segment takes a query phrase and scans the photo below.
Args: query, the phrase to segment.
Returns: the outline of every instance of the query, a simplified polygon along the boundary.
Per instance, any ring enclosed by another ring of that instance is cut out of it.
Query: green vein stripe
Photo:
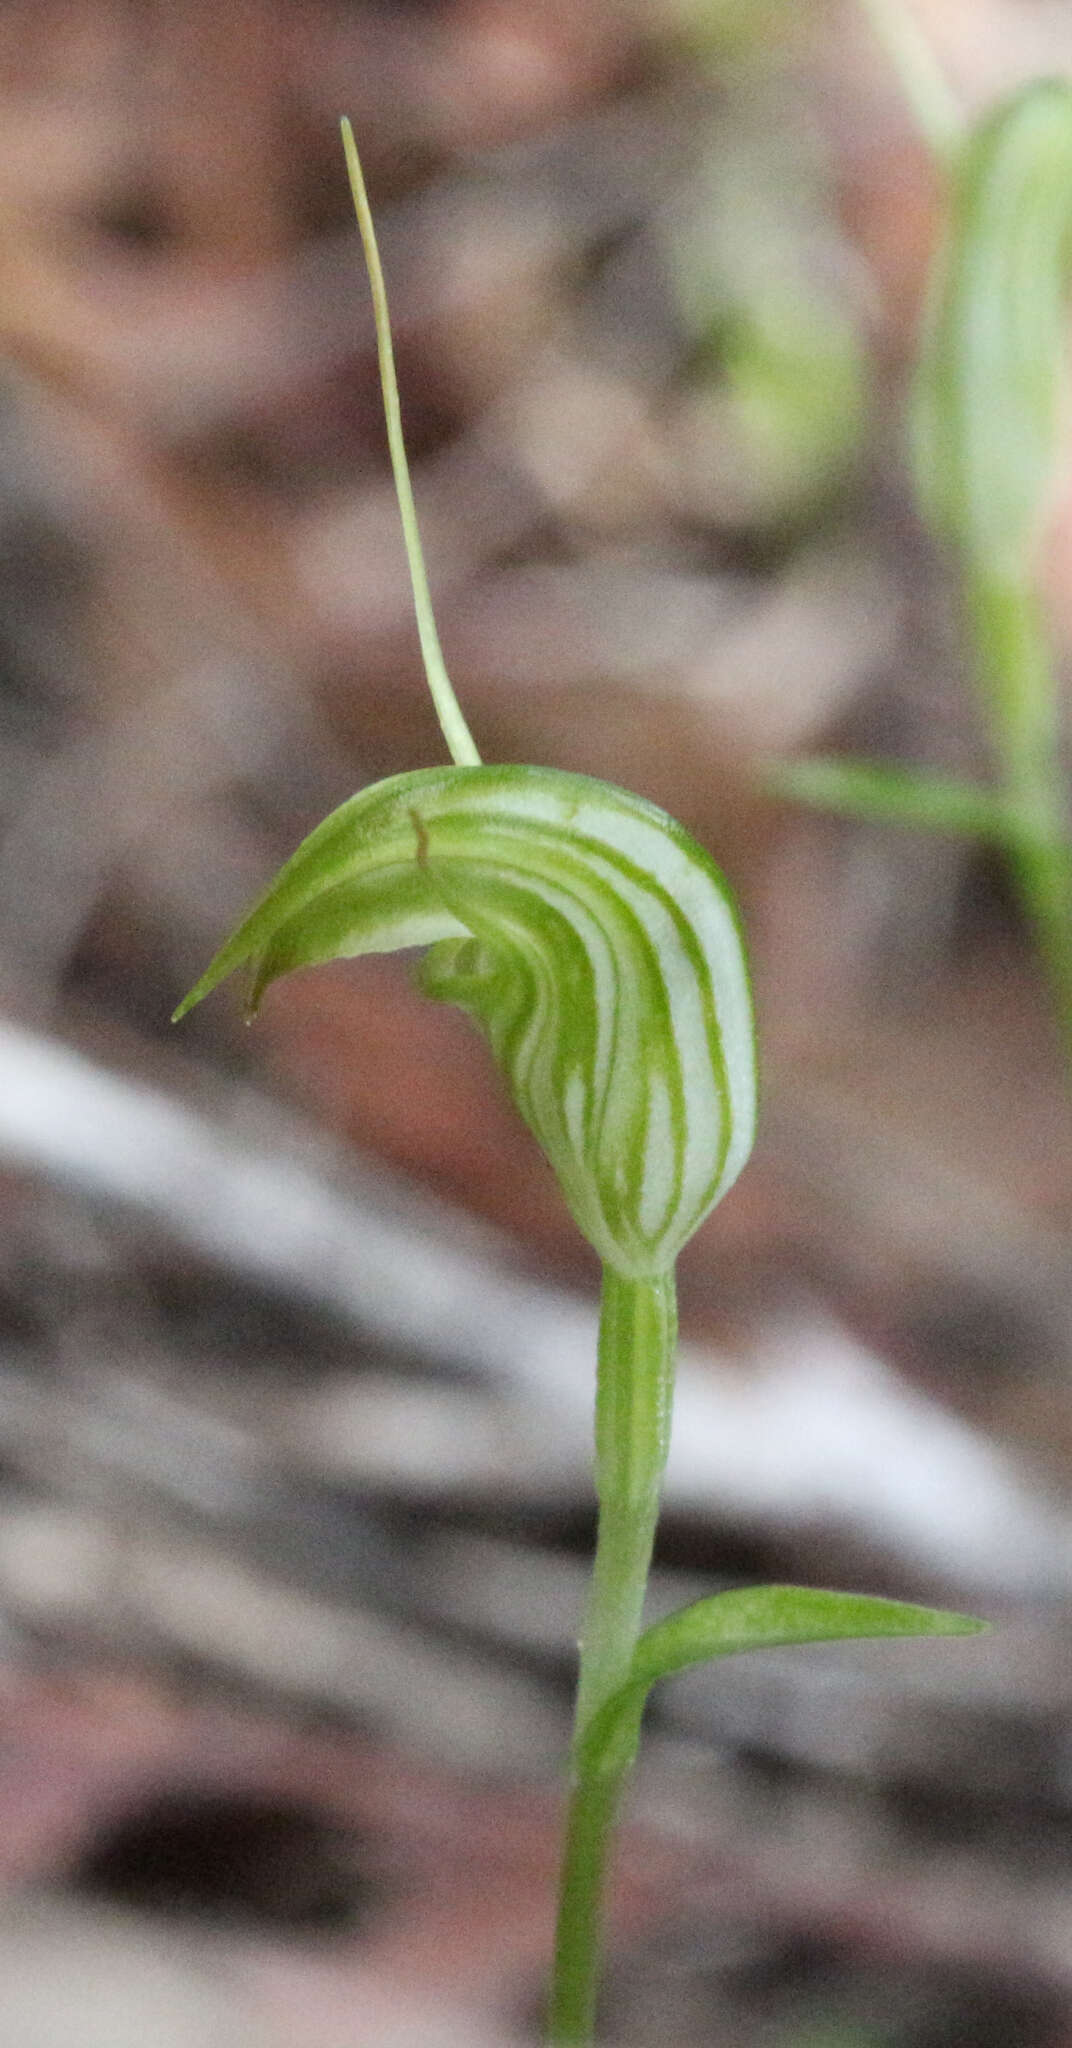
[[[621,854],[589,840],[572,839],[565,855],[541,820],[525,822],[530,857],[540,846],[544,900],[553,901],[550,891],[561,889],[563,873],[570,870],[580,891],[590,890],[590,873],[604,864],[612,869],[594,909],[621,919],[627,908],[644,934],[643,955],[635,943],[619,942],[618,953],[629,961],[631,979],[650,965],[646,1013],[659,1024],[651,1048],[657,1056],[676,1044],[677,1061],[661,1063],[670,1085],[676,1116],[671,1120],[681,1153],[675,1164],[676,1194],[680,1198],[687,1156],[692,1158],[692,1180],[683,1196],[692,1208],[700,1201],[708,1207],[718,1189],[732,1133],[724,1111],[726,1084],[710,974],[692,931],[671,898],[645,873]],[[497,811],[486,819],[490,840],[481,849],[505,868],[516,859],[508,824]],[[684,1118],[684,1070],[688,1065],[697,1079],[711,1069],[707,1118],[698,1113],[698,1090],[694,1079],[692,1116]],[[693,1019],[694,1058],[687,1062],[682,1055],[680,1026],[686,1003],[695,996],[700,1008],[699,1029]],[[679,947],[678,970],[673,991],[660,962]],[[615,1207],[612,1180],[604,1178],[604,1197],[609,1211]],[[523,1095],[522,1076],[515,1067],[513,1079],[516,1094]],[[670,1022],[676,1009],[679,1029],[675,1035]],[[646,1072],[647,1058],[638,1064]],[[624,1144],[626,1133],[615,1134]]]

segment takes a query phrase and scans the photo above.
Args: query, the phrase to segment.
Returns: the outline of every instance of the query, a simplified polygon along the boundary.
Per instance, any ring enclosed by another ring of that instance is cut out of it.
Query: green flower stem
[[[627,1678],[639,1633],[668,1445],[676,1343],[676,1296],[673,1272],[649,1281],[632,1281],[605,1267],[598,1358],[595,1476],[599,1506],[596,1553],[583,1631],[571,1765],[571,1793],[560,1894],[547,2040],[558,2048],[581,2048],[593,2039],[599,1960],[601,1905],[606,1858],[617,1807],[634,1759],[640,1720],[627,1744],[615,1743],[613,1754],[587,1755],[583,1739],[596,1713]]]
[[[1072,843],[1060,748],[1059,698],[1041,602],[1032,585],[979,570],[966,576],[967,605],[980,671],[987,687],[994,749],[999,759],[1003,798],[1021,830],[1011,835],[1010,854],[1022,902],[1033,927],[1052,989],[1065,1052],[1072,1063]]]
[[[547,2037],[553,2048],[584,2048],[593,2041],[599,1969],[604,1871],[626,1773],[610,1774],[592,1773],[575,1783],[571,1795],[560,1884],[558,1916]]]
[[[627,1280],[608,1267],[604,1269],[598,1356],[595,1431],[595,1478],[600,1514],[592,1587],[584,1625],[575,1730],[578,1737],[607,1698],[626,1678],[639,1630],[669,1438],[676,1342],[676,1292],[673,1272],[649,1281]]]

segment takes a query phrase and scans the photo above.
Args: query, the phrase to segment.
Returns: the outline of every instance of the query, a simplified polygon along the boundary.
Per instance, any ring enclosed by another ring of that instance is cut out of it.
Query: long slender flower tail
[[[1066,1050],[1072,1057],[1072,827],[1061,749],[1062,699],[1039,583],[1039,551],[1059,479],[1068,401],[1067,305],[1072,274],[1072,83],[1054,79],[1026,86],[1001,103],[971,134],[957,155],[950,222],[932,293],[916,389],[915,452],[920,495],[933,527],[960,555],[968,617],[1000,772],[1014,872],[1051,982]]]
[[[755,1122],[755,1049],[748,975],[736,912],[725,881],[707,854],[655,805],[595,780],[544,768],[442,767],[391,778],[345,803],[305,841],[181,1006],[180,1016],[236,967],[252,971],[252,1009],[272,980],[293,969],[338,957],[431,944],[421,975],[427,993],[462,1006],[484,1031],[513,1098],[553,1166],[574,1219],[604,1261],[626,1277],[666,1273],[703,1217],[735,1179],[750,1152]]]

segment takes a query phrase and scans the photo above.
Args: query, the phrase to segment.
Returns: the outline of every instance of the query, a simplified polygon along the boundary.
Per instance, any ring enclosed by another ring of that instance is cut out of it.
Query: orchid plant
[[[969,126],[950,92],[916,17],[897,0],[865,0],[865,9],[885,45],[944,184],[948,220],[932,268],[911,397],[911,458],[919,510],[953,561],[995,770],[992,787],[887,763],[824,757],[779,765],[770,779],[785,795],[844,815],[976,838],[1005,856],[1045,970],[1067,1063],[1072,1069],[1072,816],[1061,740],[1061,692],[1040,585],[1040,558],[1048,521],[1059,490],[1067,427],[1067,299],[1072,260],[1072,82],[1065,78],[1035,80],[1017,87]]]
[[[642,1614],[670,1430],[676,1334],[675,1262],[683,1246],[744,1167],[752,1145],[756,1113],[756,1060],[748,968],[739,919],[727,884],[707,853],[658,807],[605,782],[544,767],[482,764],[447,675],[434,620],[403,439],[386,296],[364,179],[348,121],[343,142],[372,291],[388,437],[428,682],[453,764],[396,775],[354,796],[326,819],[300,846],[176,1011],[178,1019],[237,968],[251,973],[251,1015],[270,983],[292,970],[359,954],[426,947],[419,978],[427,995],[460,1005],[483,1032],[517,1108],[544,1150],[575,1221],[603,1263],[595,1411],[596,1554],[581,1642],[566,1832],[547,2035],[552,2044],[588,2044],[594,2037],[604,1873],[614,1820],[637,1750],[645,1699],[658,1679],[708,1659],[761,1646],[852,1637],[971,1633],[982,1625],[965,1617],[869,1597],[779,1585],[721,1592],[642,1630]]]

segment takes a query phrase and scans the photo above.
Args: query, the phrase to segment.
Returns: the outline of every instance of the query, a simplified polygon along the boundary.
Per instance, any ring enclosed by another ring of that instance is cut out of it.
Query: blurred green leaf
[[[708,147],[672,223],[668,255],[683,324],[693,344],[692,373],[710,457],[715,502],[721,477],[731,509],[746,522],[768,524],[799,518],[824,502],[849,469],[861,443],[868,401],[867,357],[830,189],[829,167],[813,135],[806,134],[789,95],[772,90],[741,94],[713,125]]]
[[[762,301],[740,309],[726,332],[722,361],[736,424],[758,465],[781,484],[787,501],[819,496],[848,466],[861,440],[866,404],[865,362],[858,335],[840,307],[787,284],[782,295],[771,290]]]

